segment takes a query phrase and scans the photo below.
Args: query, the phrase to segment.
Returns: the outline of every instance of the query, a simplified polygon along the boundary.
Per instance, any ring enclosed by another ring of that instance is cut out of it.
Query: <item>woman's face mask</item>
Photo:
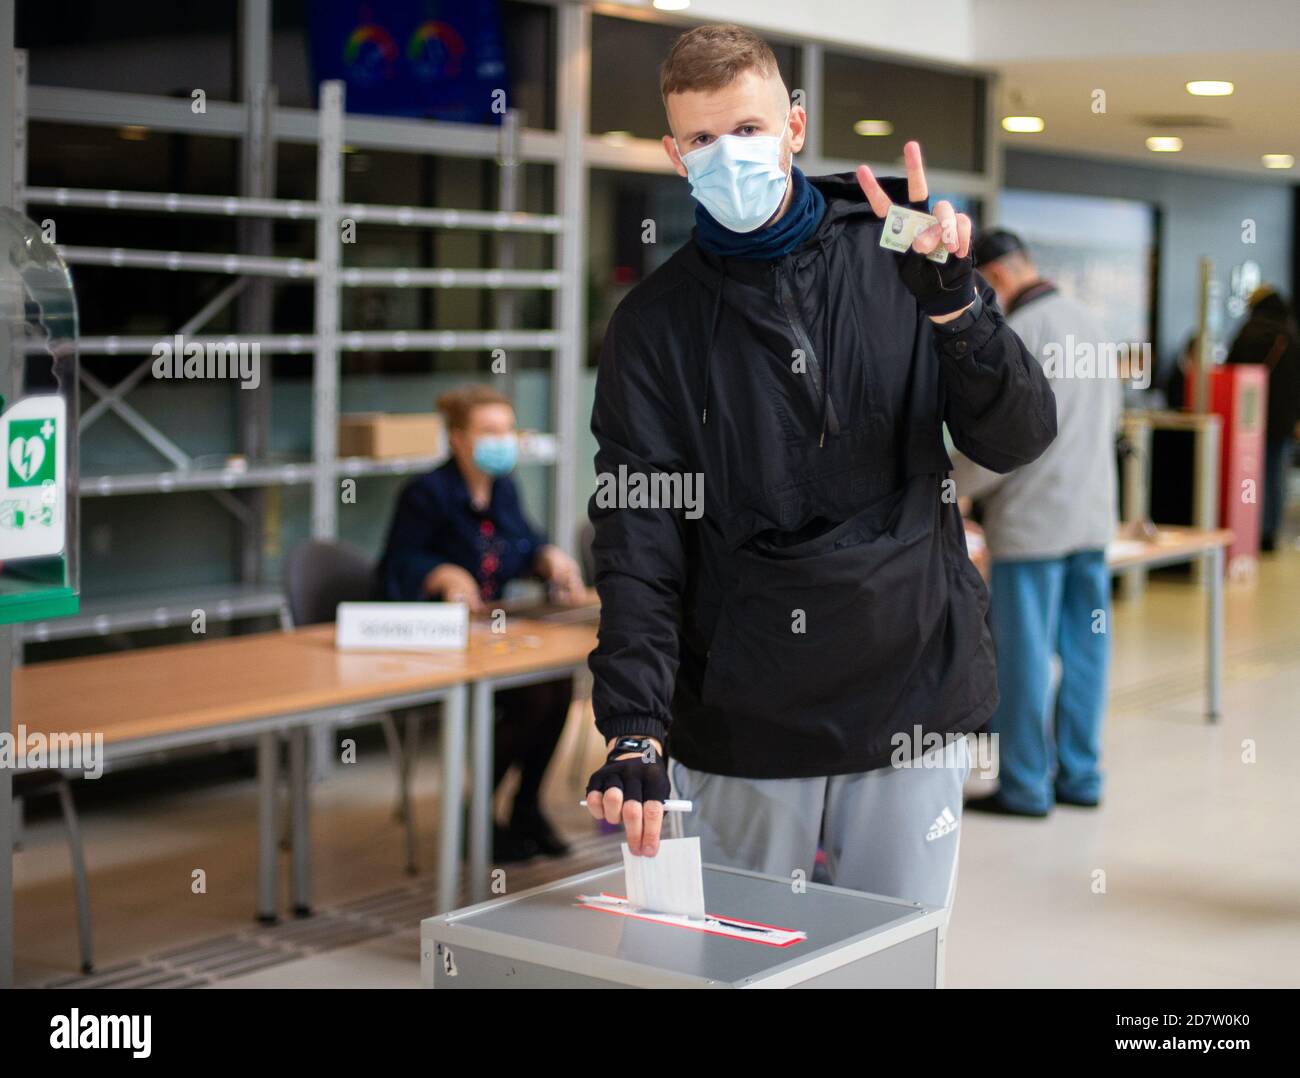
[[[722,135],[711,143],[681,157],[693,195],[724,228],[740,233],[751,232],[759,228],[776,212],[786,191],[790,173],[781,167],[781,147],[789,122],[788,110],[781,134],[774,136],[757,136]]]
[[[508,474],[516,466],[518,451],[518,441],[516,433],[509,433],[501,435],[481,435],[476,439],[473,449],[473,458],[475,465],[488,475],[496,477]]]

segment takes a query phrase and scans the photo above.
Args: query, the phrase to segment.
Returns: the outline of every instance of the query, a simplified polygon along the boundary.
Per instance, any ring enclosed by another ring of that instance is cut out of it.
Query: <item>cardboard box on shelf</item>
[[[442,417],[435,413],[393,413],[369,412],[340,415],[339,421],[338,454],[341,458],[356,456],[385,459],[412,456],[444,455],[447,447]]]

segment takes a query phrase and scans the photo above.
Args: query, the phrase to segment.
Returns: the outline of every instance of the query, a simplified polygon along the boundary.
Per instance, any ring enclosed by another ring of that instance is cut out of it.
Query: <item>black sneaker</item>
[[[1014,809],[1004,804],[996,794],[989,796],[970,799],[964,802],[964,810],[983,812],[994,814],[1038,818],[1044,818],[1049,815],[1048,811],[1041,811],[1037,812]]]
[[[557,857],[566,856],[571,852],[571,846],[560,837],[538,809],[511,815],[510,832],[534,843],[544,855]]]
[[[539,844],[531,837],[494,823],[493,846],[492,859],[494,864],[516,863],[528,860],[538,855],[541,851]]]

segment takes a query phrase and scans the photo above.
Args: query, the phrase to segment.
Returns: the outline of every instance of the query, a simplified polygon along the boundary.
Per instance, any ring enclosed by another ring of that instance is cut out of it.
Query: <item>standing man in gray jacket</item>
[[[1058,435],[1037,459],[1007,474],[996,474],[963,457],[953,458],[957,492],[980,503],[992,567],[990,620],[996,648],[999,703],[988,729],[998,735],[1000,786],[995,795],[966,803],[968,808],[1022,816],[1046,816],[1055,802],[1094,808],[1101,794],[1100,747],[1109,660],[1110,580],[1103,551],[1116,525],[1115,435],[1122,405],[1120,380],[1104,359],[1115,353],[1094,314],[1041,278],[1021,240],[1009,231],[993,230],[976,239],[975,262],[996,293],[1009,325],[1043,366],[1055,394]],[[1053,710],[1050,699],[1052,654],[1059,654],[1063,671]]]

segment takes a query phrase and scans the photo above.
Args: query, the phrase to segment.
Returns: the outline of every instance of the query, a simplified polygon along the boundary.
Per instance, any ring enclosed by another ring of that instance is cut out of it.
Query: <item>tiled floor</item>
[[[1108,787],[1100,810],[1061,809],[1044,822],[968,815],[962,823],[961,869],[946,959],[951,986],[1296,986],[1300,979],[1300,830],[1295,826],[1293,761],[1300,759],[1300,550],[1293,546],[1264,563],[1257,582],[1230,585],[1227,606],[1227,661],[1223,719],[1211,726],[1201,717],[1204,598],[1191,584],[1156,581],[1141,602],[1116,604],[1111,705],[1104,743]],[[339,771],[314,791],[315,876],[322,916],[261,931],[252,921],[255,792],[251,781],[157,796],[125,808],[88,813],[85,822],[100,982],[241,986],[406,986],[418,983],[417,922],[431,892],[432,876],[402,876],[401,833],[391,816],[392,778],[381,751]],[[57,820],[29,826],[16,863],[19,984],[76,982],[74,923],[65,849]],[[617,836],[598,835],[576,802],[590,767],[572,768],[567,757],[548,777],[550,814],[579,844],[574,859],[537,862],[512,870],[511,889],[617,859]],[[431,739],[419,775],[423,870],[430,872],[436,828],[436,770]],[[192,872],[206,870],[206,894],[191,893]],[[570,733],[578,735],[583,718],[576,711]]]

